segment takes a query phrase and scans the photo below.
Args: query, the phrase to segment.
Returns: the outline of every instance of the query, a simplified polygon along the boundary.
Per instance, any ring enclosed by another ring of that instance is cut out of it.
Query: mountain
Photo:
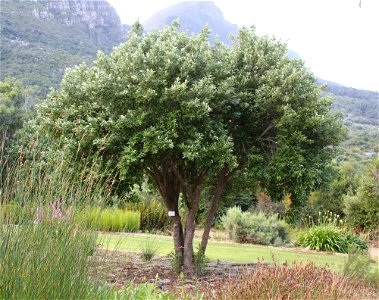
[[[180,19],[181,27],[182,30],[188,30],[189,33],[197,33],[201,31],[207,23],[211,29],[211,41],[214,41],[215,37],[218,36],[220,41],[231,46],[231,42],[229,38],[230,34],[236,35],[238,30],[238,26],[229,22],[225,19],[221,10],[211,1],[189,1],[187,2],[182,2],[160,11],[143,23],[145,30],[149,32],[153,30],[162,28],[166,25],[171,24],[173,20]]]
[[[39,0],[27,1],[13,0],[11,1],[1,1],[1,19],[0,23],[1,29],[1,80],[6,76],[12,76],[21,80],[27,85],[35,85],[39,87],[41,95],[45,95],[49,87],[57,87],[62,77],[65,68],[84,62],[91,63],[99,49],[109,53],[112,47],[125,40],[125,29],[121,24],[119,17],[114,9],[107,1],[99,0],[94,1],[72,0]]]

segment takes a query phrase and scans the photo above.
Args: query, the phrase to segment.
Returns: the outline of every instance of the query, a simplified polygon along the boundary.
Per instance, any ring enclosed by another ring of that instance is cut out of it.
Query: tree
[[[288,60],[286,46],[273,39],[256,35],[254,28],[241,28],[232,48],[217,42],[213,45],[208,42],[209,32],[207,27],[197,35],[191,36],[178,30],[178,21],[163,30],[145,34],[139,24],[134,25],[127,42],[115,48],[109,57],[100,52],[92,67],[82,65],[67,71],[61,85],[61,92],[53,93],[40,109],[40,124],[53,137],[62,137],[71,148],[84,153],[92,151],[94,147],[100,152],[104,161],[111,161],[120,171],[120,178],[126,180],[146,174],[160,193],[168,210],[172,212],[173,234],[175,250],[186,271],[193,272],[193,241],[195,225],[202,190],[206,187],[212,194],[200,251],[205,252],[213,219],[224,190],[231,178],[246,170],[271,191],[273,197],[279,198],[290,192],[298,203],[322,178],[322,171],[340,139],[340,124],[330,112],[330,100],[323,97],[314,77],[300,61]],[[178,207],[180,193],[189,211],[184,229]]]
[[[366,168],[366,172],[359,185],[356,195],[348,195],[345,197],[344,208],[347,222],[357,230],[376,230],[379,222],[379,154]]]
[[[6,77],[3,81],[0,82],[0,132],[2,139],[1,147],[4,148],[6,143],[12,138],[14,134],[17,129],[21,128],[26,116],[25,103],[28,97],[32,90],[31,88],[26,88],[18,81],[10,77]]]

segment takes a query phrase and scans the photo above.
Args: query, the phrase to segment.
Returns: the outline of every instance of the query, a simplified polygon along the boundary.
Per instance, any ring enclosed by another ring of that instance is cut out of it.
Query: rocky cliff
[[[109,52],[116,45],[125,40],[126,33],[115,10],[106,0],[89,1],[85,0],[13,0],[0,2],[1,18],[1,79],[8,75],[21,79],[28,85],[36,85],[41,87],[41,94],[45,94],[49,87],[57,87],[62,77],[65,68],[84,62],[90,63],[95,57],[98,50]]]

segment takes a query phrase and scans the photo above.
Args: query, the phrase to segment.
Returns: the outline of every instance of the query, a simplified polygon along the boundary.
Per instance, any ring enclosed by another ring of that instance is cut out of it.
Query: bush
[[[131,211],[112,208],[103,209],[99,208],[86,208],[80,213],[81,217],[76,222],[83,222],[89,228],[97,230],[114,231],[137,232],[140,228],[140,213],[135,211]],[[80,220],[80,219],[84,217],[84,220]]]
[[[327,251],[343,253],[348,253],[349,246],[354,245],[360,249],[364,250],[368,248],[367,244],[358,237],[350,233],[346,233],[336,227],[330,226],[319,225],[317,226],[312,226],[309,230],[304,232],[299,238],[298,245],[309,248],[309,249],[319,251]]]
[[[163,231],[167,230],[171,223],[170,217],[169,217],[166,209],[158,199],[152,199],[148,201],[143,200],[136,203],[129,202],[125,204],[125,209],[132,211],[136,211],[140,212],[141,216],[140,223],[140,229],[145,232],[158,231]]]
[[[233,207],[228,210],[226,215],[222,216],[222,222],[225,228],[228,232],[231,239],[238,242],[244,242],[268,245],[280,245],[288,242],[288,225],[283,221],[279,219],[277,214],[266,216],[262,212],[256,213],[246,212],[242,212],[239,207]]]

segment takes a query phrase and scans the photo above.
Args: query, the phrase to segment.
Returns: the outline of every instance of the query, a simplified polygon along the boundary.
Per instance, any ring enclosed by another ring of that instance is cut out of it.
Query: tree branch
[[[193,195],[190,189],[184,179],[177,167],[173,158],[171,157],[169,161],[172,169],[175,175],[179,182],[180,186],[181,186],[184,193],[191,199],[193,198]]]

